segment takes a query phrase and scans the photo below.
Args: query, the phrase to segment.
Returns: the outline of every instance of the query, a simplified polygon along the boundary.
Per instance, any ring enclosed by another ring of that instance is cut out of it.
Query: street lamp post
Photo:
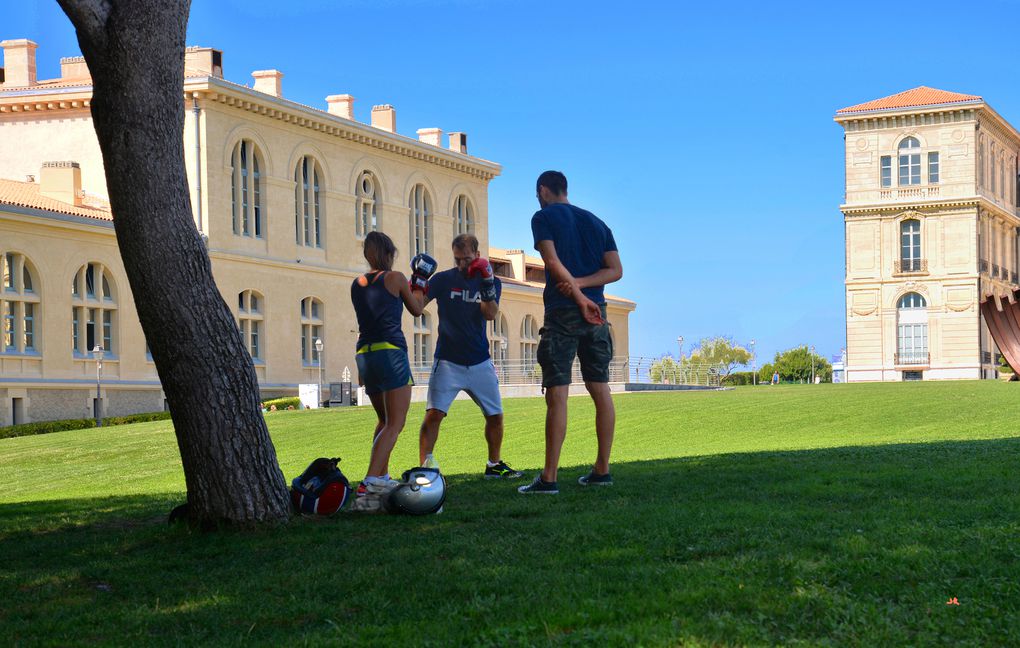
[[[684,339],[682,335],[677,337],[678,348],[679,352],[677,365],[680,370],[682,374],[683,369],[682,368],[683,353],[682,351]],[[681,381],[677,384],[682,384],[682,375],[681,376]]]
[[[92,355],[96,362],[96,388],[95,415],[96,427],[102,427],[101,406],[101,381],[102,363],[104,355],[104,348],[97,344],[92,350]]]
[[[318,387],[317,396],[320,408],[322,403],[322,351],[324,347],[324,344],[321,338],[315,338],[314,345],[317,354],[318,370]]]
[[[756,384],[756,361],[755,350],[754,350],[756,342],[753,338],[750,341],[752,360],[752,385],[755,386]]]
[[[810,347],[811,361],[812,367],[811,380],[811,384],[814,384],[815,380],[815,348],[813,345]]]

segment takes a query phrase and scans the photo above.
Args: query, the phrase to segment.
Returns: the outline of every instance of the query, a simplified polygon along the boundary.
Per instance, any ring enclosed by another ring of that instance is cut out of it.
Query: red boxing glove
[[[467,270],[467,274],[468,278],[479,277],[483,279],[483,280],[490,279],[494,276],[490,262],[484,258],[480,257],[472,261]]]
[[[424,296],[428,297],[429,284],[427,279],[417,274],[413,274],[409,280],[409,286],[411,291],[418,291],[422,292]]]

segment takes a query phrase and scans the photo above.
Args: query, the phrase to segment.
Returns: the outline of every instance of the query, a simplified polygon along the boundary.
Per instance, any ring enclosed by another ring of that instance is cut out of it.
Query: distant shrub
[[[274,404],[278,410],[295,409],[301,409],[301,403],[299,397],[282,397],[284,398],[279,398],[263,401],[262,405],[264,409],[269,410]]]
[[[0,439],[51,433],[65,431],[91,428],[95,427],[95,420],[90,418],[27,423],[4,427],[0,428]],[[109,426],[170,419],[170,413],[163,411],[157,412],[143,413],[117,417],[110,417],[102,419],[103,426]]]

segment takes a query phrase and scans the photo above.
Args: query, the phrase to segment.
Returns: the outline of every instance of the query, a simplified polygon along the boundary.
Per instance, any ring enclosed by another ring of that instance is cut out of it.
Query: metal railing
[[[982,354],[982,362],[985,364],[991,364],[992,360],[992,356],[990,351],[983,351]]]
[[[915,366],[928,365],[930,361],[930,354],[926,351],[907,351],[905,352],[897,352],[894,357],[894,361],[895,365],[904,366]]]
[[[992,278],[998,278],[1000,274],[1000,268],[997,264],[992,264],[992,269],[991,274]]]
[[[989,264],[987,260],[983,259],[979,259],[979,272],[983,273],[987,273],[989,269]]]
[[[666,358],[623,356],[611,359],[609,370],[609,382],[708,386],[719,387],[725,369],[720,365],[685,362],[678,366],[674,360]],[[536,363],[518,360],[501,361],[496,359],[493,363],[500,385],[541,385],[542,373],[540,366]],[[411,364],[412,374],[416,384],[423,385],[428,383],[432,368],[431,364]],[[583,383],[579,362],[575,359],[572,371],[572,383]]]
[[[924,273],[928,272],[928,268],[927,259],[916,259],[902,259],[894,261],[894,273],[898,274],[911,273]]]

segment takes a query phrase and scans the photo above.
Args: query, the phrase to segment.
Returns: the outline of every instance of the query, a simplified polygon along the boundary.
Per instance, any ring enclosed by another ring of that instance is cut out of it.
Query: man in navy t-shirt
[[[426,415],[420,429],[420,459],[422,463],[433,453],[441,423],[459,392],[464,391],[479,405],[485,418],[485,436],[488,447],[488,459],[484,478],[517,478],[522,474],[510,468],[501,458],[503,431],[502,407],[497,375],[489,353],[489,343],[486,332],[486,322],[496,318],[502,283],[494,276],[489,260],[480,257],[477,237],[462,233],[453,240],[455,268],[437,273],[429,281],[428,299],[438,302],[439,332],[428,390]]]
[[[517,489],[524,494],[558,494],[557,476],[559,457],[566,432],[568,396],[574,358],[578,358],[583,379],[596,407],[597,457],[590,472],[577,480],[582,486],[611,485],[613,481],[609,471],[609,460],[615,429],[615,411],[609,388],[609,365],[613,356],[613,344],[608,322],[603,286],[622,278],[622,266],[613,234],[606,224],[590,212],[570,204],[567,198],[567,179],[559,171],[546,171],[537,179],[536,188],[541,209],[533,215],[531,224],[536,249],[541,253],[546,269],[546,285],[544,293],[545,315],[537,356],[542,372],[547,406],[545,467],[532,483]]]

